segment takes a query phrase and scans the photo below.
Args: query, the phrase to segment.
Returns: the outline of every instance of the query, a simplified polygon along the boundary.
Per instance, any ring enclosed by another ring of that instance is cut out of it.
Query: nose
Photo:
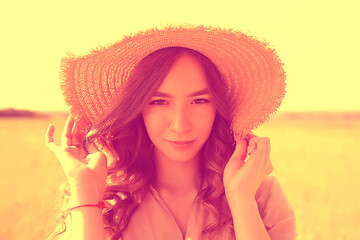
[[[189,112],[186,108],[186,106],[177,106],[172,113],[171,119],[171,123],[170,130],[177,133],[185,133],[191,130],[191,123],[189,119]]]

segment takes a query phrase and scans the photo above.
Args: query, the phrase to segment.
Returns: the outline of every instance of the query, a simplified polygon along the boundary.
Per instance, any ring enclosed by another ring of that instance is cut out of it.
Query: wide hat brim
[[[276,112],[285,95],[286,77],[282,64],[275,50],[269,47],[268,43],[261,41],[238,30],[209,26],[200,25],[196,26],[188,24],[189,25],[168,25],[150,29],[126,36],[121,40],[106,47],[98,48],[83,56],[76,56],[69,54],[61,60],[61,87],[67,104],[70,108],[70,114],[74,116],[82,129],[89,128],[94,121],[110,106],[121,93],[121,87],[128,79],[137,63],[143,58],[154,51],[168,47],[184,47],[198,51],[212,60],[226,80],[229,88],[233,90],[232,97],[236,104],[235,110],[232,114],[232,131],[242,133],[255,129],[268,120],[270,115]]]

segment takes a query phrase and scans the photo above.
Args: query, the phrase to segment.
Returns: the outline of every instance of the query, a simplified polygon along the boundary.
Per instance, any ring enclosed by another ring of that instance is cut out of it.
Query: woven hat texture
[[[183,47],[192,49],[201,53],[212,60],[226,80],[229,89],[233,90],[232,98],[236,104],[232,119],[232,130],[240,134],[254,129],[268,120],[271,114],[275,113],[285,96],[286,76],[278,55],[274,49],[270,48],[267,42],[261,41],[238,30],[202,25],[181,25],[177,24],[153,28],[142,31],[124,37],[119,41],[108,46],[95,49],[86,55],[76,56],[69,54],[61,60],[61,86],[65,100],[70,109],[70,114],[75,117],[83,129],[88,128],[114,101],[122,92],[121,86],[126,82],[137,63],[143,58],[154,51],[168,47]]]

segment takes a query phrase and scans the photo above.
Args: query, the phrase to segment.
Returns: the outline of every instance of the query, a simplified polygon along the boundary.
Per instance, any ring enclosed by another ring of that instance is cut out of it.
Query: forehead
[[[208,87],[206,75],[201,64],[198,59],[194,56],[188,53],[183,53],[174,63],[166,76],[159,87],[157,91],[165,92],[173,94],[182,94],[197,91]]]

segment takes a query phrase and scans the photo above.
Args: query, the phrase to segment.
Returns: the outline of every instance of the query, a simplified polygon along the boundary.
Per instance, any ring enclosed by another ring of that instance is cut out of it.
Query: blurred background
[[[157,0],[125,1],[106,0],[100,1],[69,1],[21,0],[17,1],[4,1],[0,3],[0,82],[0,153],[2,165],[0,169],[0,239],[43,239],[54,227],[54,217],[57,211],[58,188],[66,179],[58,162],[45,147],[44,134],[49,123],[56,124],[55,141],[59,142],[68,109],[63,100],[59,85],[59,70],[60,60],[68,51],[77,54],[86,54],[92,49],[120,40],[122,36],[143,29],[169,23],[186,23],[212,25],[235,28],[269,42],[277,51],[284,64],[287,75],[287,94],[276,115],[271,116],[270,121],[253,132],[257,135],[270,137],[272,147],[271,158],[275,169],[273,173],[279,180],[296,213],[299,239],[360,239],[360,207],[359,172],[360,117],[359,74],[360,34],[358,29],[360,2],[356,0],[335,1],[315,0],[294,1],[290,0],[255,0],[251,1],[233,0],[212,1],[208,0],[174,2]]]

